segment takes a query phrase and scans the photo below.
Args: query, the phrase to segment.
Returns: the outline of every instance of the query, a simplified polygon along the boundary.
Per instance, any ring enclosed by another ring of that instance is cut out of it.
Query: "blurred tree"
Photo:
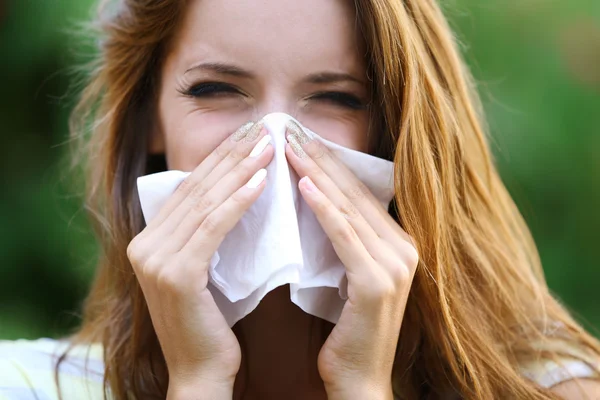
[[[5,195],[0,198],[0,338],[51,336],[62,334],[78,320],[68,315],[69,310],[77,310],[80,299],[84,296],[93,270],[94,244],[81,213],[81,202],[76,195],[79,189],[69,186],[62,156],[66,153],[67,118],[71,102],[66,96],[70,77],[67,72],[74,59],[69,46],[76,44],[69,36],[67,29],[72,29],[77,21],[85,19],[90,1],[36,2],[25,0],[5,4],[5,18],[0,30],[0,75],[2,79],[3,96],[0,102],[0,120],[3,131],[0,137],[0,169]]]

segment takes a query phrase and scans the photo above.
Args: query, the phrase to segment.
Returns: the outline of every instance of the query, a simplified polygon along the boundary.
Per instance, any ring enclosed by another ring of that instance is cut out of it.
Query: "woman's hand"
[[[317,140],[312,140],[297,127],[288,128],[286,152],[288,161],[303,179],[298,184],[303,197],[315,214],[345,267],[348,281],[348,297],[339,320],[321,350],[318,359],[318,369],[327,391],[329,399],[392,399],[391,373],[404,310],[418,261],[418,254],[410,238],[381,206],[367,188]]]
[[[153,324],[165,358],[169,374],[169,398],[197,398],[198,392],[215,394],[210,398],[231,397],[234,382],[241,360],[239,343],[215,303],[207,287],[210,260],[226,235],[264,190],[265,167],[273,158],[273,148],[260,123],[251,126],[247,124],[226,140],[206,158],[178,188],[158,214],[130,244],[127,253],[144,294]]]

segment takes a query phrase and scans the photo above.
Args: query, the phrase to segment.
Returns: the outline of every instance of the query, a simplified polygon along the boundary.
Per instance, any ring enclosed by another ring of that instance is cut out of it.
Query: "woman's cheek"
[[[247,122],[245,118],[227,113],[217,111],[207,112],[196,111],[185,116],[178,121],[174,120],[166,127],[167,147],[167,163],[169,169],[191,171],[195,168],[230,135],[238,128]]]
[[[309,114],[298,116],[299,122],[325,139],[344,147],[359,151],[366,152],[368,149],[367,133],[368,129],[368,115],[362,112],[344,113],[331,113],[320,115],[314,111]]]

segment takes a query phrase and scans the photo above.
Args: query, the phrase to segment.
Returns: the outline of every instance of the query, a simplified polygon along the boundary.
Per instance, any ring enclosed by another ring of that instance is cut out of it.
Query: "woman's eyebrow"
[[[251,79],[255,77],[253,73],[235,65],[217,62],[206,62],[204,63],[196,64],[185,71],[184,74],[197,70],[207,71],[219,74],[234,76],[235,77]]]
[[[315,73],[307,76],[304,80],[305,82],[313,84],[335,83],[346,82],[352,82],[364,85],[365,83],[364,81],[355,77],[350,74],[346,73],[332,72],[325,71],[323,72]]]
[[[255,74],[236,65],[219,62],[205,62],[194,65],[183,73],[186,74],[196,70],[212,72],[218,74],[227,75],[239,78],[253,79],[257,76]],[[314,73],[307,76],[302,80],[306,83],[315,84],[320,84],[348,82],[357,83],[363,86],[366,82],[348,73],[325,71],[322,72]]]

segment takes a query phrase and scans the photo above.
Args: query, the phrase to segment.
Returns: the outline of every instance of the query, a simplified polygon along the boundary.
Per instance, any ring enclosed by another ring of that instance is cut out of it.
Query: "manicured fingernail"
[[[238,129],[231,137],[233,141],[237,142],[243,139],[248,133],[252,127],[256,123],[252,122],[248,122]]]
[[[304,182],[305,189],[310,192],[316,192],[316,186],[315,186],[313,181],[307,175],[300,180],[300,182]]]
[[[250,157],[256,157],[260,155],[271,141],[271,137],[270,135],[266,135],[257,143],[251,152],[249,156]]]
[[[265,178],[267,174],[267,170],[266,169],[262,169],[258,171],[253,175],[253,176],[248,182],[246,185],[247,187],[252,189],[258,187],[262,182]]]
[[[297,138],[300,144],[304,144],[309,143],[310,139],[306,133],[303,130],[295,121],[291,120],[289,120],[286,124],[286,126],[291,135],[295,135]]]
[[[262,130],[264,126],[262,122],[262,120],[251,127],[248,132],[245,138],[243,139],[247,142],[250,142],[255,140],[258,137]]]
[[[292,134],[287,136],[287,140],[295,154],[300,158],[303,159],[307,157],[306,153],[299,142],[297,136],[294,134]]]

